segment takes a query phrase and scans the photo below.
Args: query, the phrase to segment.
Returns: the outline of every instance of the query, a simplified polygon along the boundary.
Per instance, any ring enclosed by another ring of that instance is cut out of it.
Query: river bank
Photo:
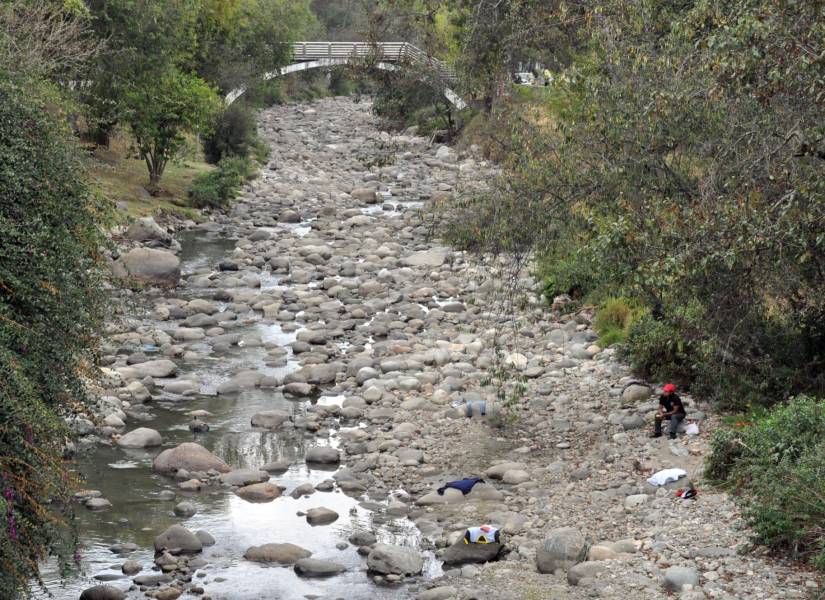
[[[290,598],[628,598],[661,598],[685,582],[684,598],[802,598],[820,585],[816,576],[758,553],[738,554],[747,537],[730,498],[702,486],[699,476],[713,417],[709,408],[688,398],[689,413],[702,432],[697,438],[647,440],[655,404],[654,389],[635,386],[611,349],[597,348],[587,313],[553,317],[529,298],[513,319],[502,310],[501,297],[511,286],[500,263],[479,261],[433,240],[426,208],[484,184],[496,169],[475,157],[428,145],[426,139],[380,132],[367,104],[326,98],[310,105],[276,107],[261,113],[261,135],[273,147],[271,161],[228,213],[196,226],[179,239],[182,277],[176,289],[141,288],[125,301],[103,351],[108,385],[101,401],[103,423],[82,425],[80,470],[107,505],[82,496],[81,521],[85,574],[55,596],[67,599],[102,581],[130,597]],[[498,563],[442,565],[443,550],[458,541],[466,528],[484,523],[503,527],[506,553]],[[168,556],[165,577],[136,580],[123,572],[128,560],[153,577],[156,537],[177,523],[215,539],[192,559]],[[501,430],[490,421],[502,410],[484,382],[497,366],[496,352],[526,380],[527,391],[517,405],[518,423]],[[343,571],[321,579],[309,578],[289,560],[260,563],[243,558],[250,546],[291,542]],[[201,444],[221,461],[172,474],[159,472],[157,454],[186,442]],[[681,500],[668,488],[652,488],[645,479],[663,468],[684,468],[701,491],[696,500]],[[409,554],[381,572],[370,535],[381,543],[408,549]],[[444,482],[476,474],[486,479],[468,495],[435,492]],[[120,448],[121,436],[141,426],[158,432],[148,448]],[[265,503],[249,503],[242,488],[266,482],[283,489]],[[321,506],[336,513],[334,522],[312,524],[307,511]],[[466,401],[488,400],[487,415],[463,416]],[[547,551],[564,538],[564,560]],[[323,459],[306,461],[310,450]]]

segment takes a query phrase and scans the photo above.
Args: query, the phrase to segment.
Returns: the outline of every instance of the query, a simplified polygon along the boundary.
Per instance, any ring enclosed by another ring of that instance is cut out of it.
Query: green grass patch
[[[188,192],[193,180],[199,175],[210,172],[216,168],[204,162],[193,150],[187,157],[168,165],[161,182],[162,193],[157,196],[150,195],[145,188],[148,183],[148,171],[144,161],[129,156],[129,139],[119,136],[112,141],[109,149],[96,149],[88,162],[88,170],[95,187],[107,198],[120,207],[116,212],[116,218],[122,222],[127,222],[141,217],[168,214],[200,221],[200,214],[189,205]]]
[[[594,327],[599,335],[599,346],[606,347],[618,343],[624,343],[634,323],[644,314],[645,310],[636,301],[623,297],[613,297],[603,302],[597,311],[594,321]]]

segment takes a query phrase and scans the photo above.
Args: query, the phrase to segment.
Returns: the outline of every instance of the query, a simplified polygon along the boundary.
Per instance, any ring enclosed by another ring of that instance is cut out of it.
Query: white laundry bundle
[[[687,475],[685,470],[677,468],[672,468],[659,471],[646,480],[652,485],[657,486],[662,486],[670,482],[675,481]]]

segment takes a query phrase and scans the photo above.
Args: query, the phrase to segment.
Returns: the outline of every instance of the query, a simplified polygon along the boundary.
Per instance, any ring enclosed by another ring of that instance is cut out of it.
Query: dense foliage
[[[754,532],[754,541],[790,556],[806,560],[825,570],[825,402],[799,397],[739,428],[717,430],[712,441],[712,452],[706,467],[706,475],[730,488],[742,504],[745,519]]]
[[[577,34],[569,47],[573,62],[539,101],[516,112],[501,102],[497,138],[506,173],[491,197],[472,200],[451,228],[456,239],[472,247],[536,255],[554,293],[576,285],[593,301],[624,294],[647,306],[649,314],[628,330],[627,355],[645,376],[677,378],[698,393],[731,407],[774,402],[799,392],[825,390],[825,165],[823,27],[822,2],[743,0],[723,3],[677,2],[650,3],[640,0],[580,5],[584,19],[557,12],[561,30]]]
[[[82,181],[82,170],[57,104],[33,82],[0,71],[0,256],[0,474],[0,589],[5,599],[28,587],[29,580],[38,576],[38,560],[53,555],[64,570],[72,566],[74,546],[67,527],[70,522],[72,484],[61,462],[67,432],[62,416],[86,397],[81,377],[90,365],[100,327],[102,300],[99,248],[105,243],[99,225],[105,209]]]

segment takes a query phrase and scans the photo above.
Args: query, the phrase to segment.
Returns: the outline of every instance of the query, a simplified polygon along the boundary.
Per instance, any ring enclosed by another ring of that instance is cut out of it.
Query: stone
[[[404,575],[416,575],[422,572],[424,564],[423,558],[414,550],[410,548],[385,544],[376,544],[367,557],[367,568],[371,572],[385,575],[389,574]]]
[[[137,248],[128,252],[115,263],[114,274],[122,278],[131,278],[143,283],[160,286],[173,287],[179,283],[181,274],[179,258],[170,252],[147,248]]]
[[[355,188],[350,192],[350,196],[355,199],[364,202],[368,204],[374,204],[377,200],[376,191],[372,189],[366,188]]]
[[[272,430],[279,429],[282,425],[284,423],[290,420],[290,416],[285,411],[272,410],[268,411],[264,411],[254,414],[251,419],[251,425],[254,427],[260,427]]]
[[[281,473],[286,472],[289,468],[292,463],[288,460],[281,460],[268,463],[262,466],[261,469],[270,473]]]
[[[339,516],[337,512],[324,507],[310,508],[306,514],[306,519],[309,524],[313,526],[324,525],[331,523],[338,519]]]
[[[268,472],[262,470],[246,469],[238,469],[222,474],[219,479],[222,484],[233,486],[245,486],[250,484],[267,482],[270,476]]]
[[[231,471],[230,467],[222,460],[197,443],[185,442],[174,448],[165,450],[156,457],[153,463],[153,469],[159,473],[172,474],[181,468],[187,471],[201,471],[205,472],[213,469],[224,474]]]
[[[484,472],[485,476],[492,479],[502,479],[505,473],[512,470],[523,470],[527,466],[523,463],[517,462],[505,462],[492,466]]]
[[[253,484],[238,488],[235,492],[238,496],[249,502],[258,503],[263,503],[272,501],[281,496],[285,488],[269,482]]]
[[[648,399],[652,393],[652,389],[648,386],[643,384],[633,383],[629,385],[622,391],[621,398],[623,402],[634,403],[641,402]]]
[[[136,574],[142,570],[142,567],[140,563],[134,560],[126,560],[121,567],[121,571],[126,575],[130,576]]]
[[[499,543],[479,544],[467,544],[462,537],[445,551],[441,558],[446,566],[460,565],[470,563],[484,563],[497,560],[503,549],[503,545]]]
[[[138,219],[131,223],[125,233],[125,237],[133,241],[143,242],[146,241],[159,241],[167,244],[172,241],[172,237],[165,229],[161,228],[151,216]]]
[[[416,596],[416,600],[452,600],[459,597],[457,589],[451,586],[442,586],[421,592]]]
[[[162,589],[155,592],[153,596],[155,600],[176,600],[181,596],[182,592],[180,589],[173,587],[162,588]]]
[[[416,267],[440,267],[446,262],[447,256],[447,251],[439,250],[433,250],[416,252],[408,256],[402,260],[402,263],[407,266]]]
[[[623,417],[620,422],[620,423],[624,430],[634,430],[641,429],[645,427],[645,422],[643,418],[638,414],[634,414],[634,415]]]
[[[203,530],[198,530],[195,534],[198,539],[202,543],[203,547],[207,547],[212,546],[216,544],[216,540],[212,535],[207,532]]]
[[[346,570],[344,566],[329,560],[325,560],[309,558],[302,558],[295,563],[294,570],[297,575],[303,577],[328,577],[336,575]]]
[[[352,544],[356,546],[371,546],[377,542],[377,538],[373,533],[365,531],[357,531],[348,536],[348,541]]]
[[[315,446],[306,451],[305,460],[307,463],[330,464],[336,464],[340,463],[340,452],[334,448],[323,446]]]
[[[99,585],[87,589],[82,592],[80,596],[80,600],[126,600],[126,592],[120,590],[112,586],[106,585]]]
[[[270,543],[259,546],[250,547],[244,554],[244,558],[251,561],[285,564],[293,564],[299,560],[305,558],[309,558],[313,553],[299,546],[289,543]]]
[[[567,573],[567,580],[570,586],[577,586],[584,579],[595,579],[608,568],[606,563],[599,561],[590,561],[586,562],[581,562],[571,567]]]
[[[670,592],[681,592],[684,586],[690,585],[695,587],[699,585],[699,578],[698,573],[695,568],[676,566],[670,566],[665,571],[663,581],[664,589]]]
[[[585,538],[578,529],[571,527],[552,529],[537,551],[536,558],[537,568],[540,573],[554,573],[559,570],[566,571],[574,565],[583,561],[587,554],[588,544]]]
[[[121,436],[117,441],[117,445],[124,448],[140,448],[157,447],[162,445],[162,438],[157,430],[142,427],[131,431]]]
[[[93,511],[99,511],[106,510],[112,507],[111,502],[103,498],[91,498],[86,501],[84,505],[88,510]]]
[[[154,539],[154,549],[159,552],[164,549],[175,551],[175,550],[186,553],[196,553],[202,551],[203,545],[196,535],[182,526],[178,525],[173,525]]]
[[[177,365],[172,361],[168,359],[158,359],[144,362],[129,368],[133,370],[136,378],[143,379],[147,377],[156,378],[165,378],[174,376],[177,371]]]
[[[531,479],[530,475],[524,470],[510,470],[505,473],[502,478],[502,482],[509,484],[517,484],[525,482]]]
[[[173,510],[174,514],[180,517],[187,518],[193,516],[197,511],[195,506],[191,502],[185,501],[176,505]]]
[[[590,561],[597,561],[608,560],[617,558],[618,554],[612,547],[605,545],[594,545],[589,548],[587,560]]]

